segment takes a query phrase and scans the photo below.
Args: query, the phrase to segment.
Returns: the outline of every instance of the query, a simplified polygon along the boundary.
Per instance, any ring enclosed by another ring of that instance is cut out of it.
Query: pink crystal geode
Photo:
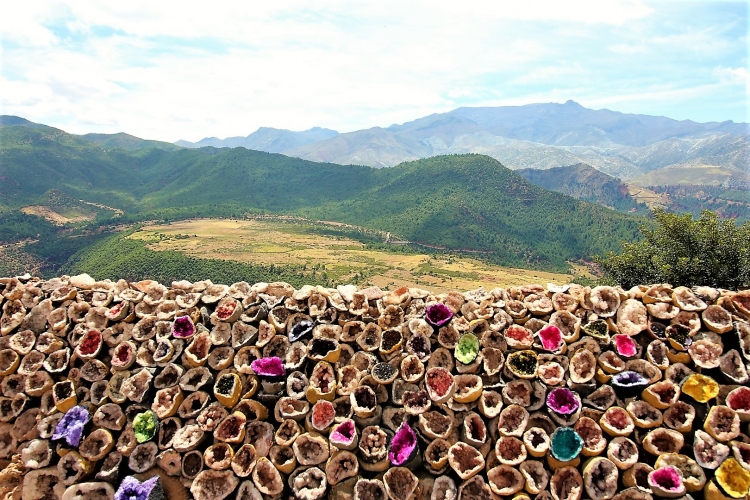
[[[285,375],[285,370],[283,361],[278,357],[268,357],[266,358],[260,358],[252,361],[251,368],[257,375],[265,377],[281,377]]]
[[[550,409],[555,412],[562,415],[569,415],[574,413],[579,409],[580,404],[576,397],[574,392],[566,388],[556,388],[549,392],[547,399],[547,404]]]
[[[397,430],[391,442],[388,458],[392,465],[396,466],[400,466],[406,463],[416,454],[417,446],[417,437],[415,431],[405,421]]]

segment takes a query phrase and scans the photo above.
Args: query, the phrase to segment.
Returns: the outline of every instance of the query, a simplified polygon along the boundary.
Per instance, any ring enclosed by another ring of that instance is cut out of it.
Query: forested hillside
[[[549,190],[560,192],[581,200],[609,207],[619,211],[625,212],[639,209],[638,204],[629,194],[628,187],[618,179],[595,169],[585,164],[576,164],[571,166],[546,169],[524,169],[515,171],[531,183]],[[639,207],[645,212],[645,206]]]
[[[625,215],[534,186],[490,157],[475,154],[444,156],[406,163],[387,169],[319,163],[241,148],[227,149],[204,148],[169,151],[156,148],[129,150],[118,148],[110,149],[50,127],[5,126],[1,133],[0,196],[10,213],[23,207],[38,206],[61,196],[113,210],[111,221],[99,213],[87,230],[147,220],[201,216],[242,216],[248,213],[299,214],[314,218],[344,222],[389,233],[393,240],[404,240],[424,248],[447,249],[469,252],[501,264],[563,270],[569,260],[585,260],[620,248],[621,242],[635,239],[640,218]],[[20,226],[19,235],[31,236],[33,232]]]

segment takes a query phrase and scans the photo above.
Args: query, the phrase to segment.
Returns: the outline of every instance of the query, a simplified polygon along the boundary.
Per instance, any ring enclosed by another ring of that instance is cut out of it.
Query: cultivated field
[[[372,284],[387,288],[404,285],[426,288],[436,291],[467,290],[483,286],[488,289],[498,286],[505,287],[522,283],[565,283],[571,279],[571,275],[507,268],[487,264],[474,259],[449,255],[434,256],[416,253],[404,253],[396,245],[392,251],[367,248],[365,244],[347,237],[324,234],[337,226],[296,220],[232,220],[204,219],[182,221],[164,225],[147,226],[129,237],[146,241],[152,250],[173,250],[197,257],[276,265],[304,265],[308,270],[326,274],[337,282],[353,282],[361,285]]]

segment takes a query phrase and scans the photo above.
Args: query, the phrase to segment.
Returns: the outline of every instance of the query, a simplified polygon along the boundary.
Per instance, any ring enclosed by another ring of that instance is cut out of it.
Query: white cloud
[[[342,1],[218,2],[133,0],[125,2],[35,0],[6,10],[0,22],[3,66],[0,70],[0,105],[2,111],[76,132],[125,131],[144,137],[168,140],[245,135],[264,125],[300,130],[318,125],[345,131],[377,125],[385,126],[463,105],[524,104],[530,102],[575,100],[596,102],[611,88],[628,88],[621,82],[664,79],[660,60],[647,58],[638,48],[688,43],[650,27],[661,15],[658,4],[627,0],[490,2],[419,1],[347,2]],[[629,53],[640,65],[636,68],[618,68],[617,54]],[[725,48],[732,39],[703,27],[694,32],[713,34]],[[711,67],[734,68],[742,65],[736,61],[712,60]],[[718,57],[708,50],[704,57]]]

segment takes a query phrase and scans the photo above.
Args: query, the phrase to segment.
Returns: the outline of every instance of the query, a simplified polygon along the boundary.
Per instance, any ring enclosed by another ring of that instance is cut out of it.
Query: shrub
[[[734,219],[720,220],[716,213],[705,210],[696,221],[691,214],[679,215],[657,210],[653,213],[656,224],[655,228],[642,226],[640,230],[644,237],[642,241],[635,243],[625,243],[623,252],[618,255],[610,253],[603,259],[597,259],[606,281],[619,284],[626,289],[638,284],[655,283],[668,283],[674,286],[694,286],[703,285],[731,289],[735,289],[750,285],[750,221],[738,227]]]

